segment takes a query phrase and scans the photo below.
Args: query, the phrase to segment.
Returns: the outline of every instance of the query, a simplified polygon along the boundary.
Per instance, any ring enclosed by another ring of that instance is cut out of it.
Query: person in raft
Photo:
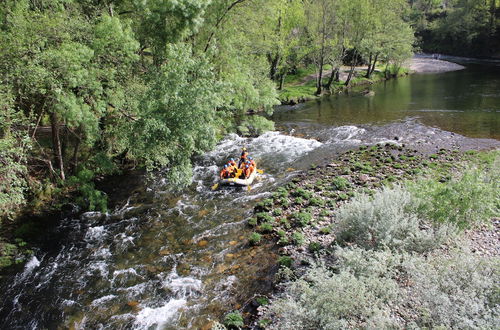
[[[244,178],[249,178],[252,173],[255,169],[255,168],[250,161],[251,160],[247,160],[245,164],[245,168],[243,170],[243,174]]]
[[[228,165],[226,163],[220,173],[220,179],[224,179],[229,177],[230,175],[230,170]]]
[[[244,147],[243,146],[242,151],[238,165],[238,168],[244,168],[246,160],[247,160],[248,154],[247,149]]]
[[[229,177],[233,177],[232,178],[236,177],[238,170],[237,165],[236,167],[236,162],[231,158],[229,162],[227,164],[229,171]]]

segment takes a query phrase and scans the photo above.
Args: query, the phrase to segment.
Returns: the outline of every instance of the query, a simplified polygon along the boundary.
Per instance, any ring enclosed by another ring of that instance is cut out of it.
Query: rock
[[[365,174],[362,174],[358,176],[358,179],[359,181],[364,183],[365,182],[369,181],[370,179],[370,177],[369,176]]]
[[[159,251],[159,254],[163,256],[171,254],[170,250],[167,249],[163,249]]]
[[[229,245],[233,246],[237,244],[237,241],[231,241],[230,240]]]
[[[137,301],[131,301],[127,302],[127,305],[133,308],[137,308],[139,304],[139,302]]]
[[[202,240],[198,242],[198,246],[201,247],[205,247],[208,243],[208,241],[206,240]]]

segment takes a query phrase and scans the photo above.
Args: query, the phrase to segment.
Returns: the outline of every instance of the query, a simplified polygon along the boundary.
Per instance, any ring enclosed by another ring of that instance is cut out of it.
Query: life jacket
[[[220,178],[223,179],[228,177],[230,173],[228,170],[228,168],[225,168],[221,170],[220,174]]]
[[[229,161],[228,164],[232,166],[236,166],[237,165],[235,161]]]
[[[256,166],[256,164],[254,160],[252,160],[254,159],[250,160],[251,165],[255,168]]]

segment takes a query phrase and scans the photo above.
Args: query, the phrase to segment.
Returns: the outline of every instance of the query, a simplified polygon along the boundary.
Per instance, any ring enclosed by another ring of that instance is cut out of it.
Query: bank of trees
[[[409,0],[411,9],[410,18],[419,38],[421,47],[424,51],[446,53],[454,55],[481,56],[499,56],[500,52],[500,1],[496,0]]]

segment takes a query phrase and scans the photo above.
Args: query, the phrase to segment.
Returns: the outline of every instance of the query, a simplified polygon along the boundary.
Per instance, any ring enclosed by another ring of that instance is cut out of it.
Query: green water
[[[466,64],[465,70],[436,74],[416,74],[362,88],[361,90],[369,89],[375,92],[374,97],[360,95],[359,91],[324,98],[301,105],[277,111],[273,117],[278,123],[311,123],[328,126],[355,125],[378,125],[410,119],[414,119],[428,126],[435,127],[473,138],[489,138],[500,139],[500,66],[494,65]]]

